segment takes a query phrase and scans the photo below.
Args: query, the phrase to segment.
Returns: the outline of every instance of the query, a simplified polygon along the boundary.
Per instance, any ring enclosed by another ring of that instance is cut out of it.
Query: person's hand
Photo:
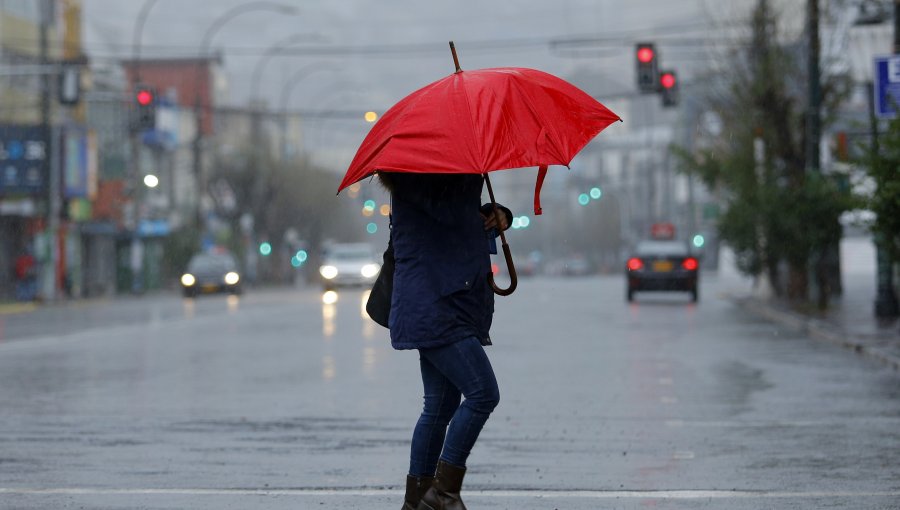
[[[501,209],[496,211],[491,211],[489,215],[482,214],[484,221],[484,229],[487,231],[496,228],[500,231],[505,231],[509,226],[508,220],[506,214],[505,215]]]

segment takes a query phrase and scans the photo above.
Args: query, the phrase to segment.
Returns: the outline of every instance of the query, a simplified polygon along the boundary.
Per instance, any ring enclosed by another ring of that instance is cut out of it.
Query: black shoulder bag
[[[374,321],[385,328],[389,328],[389,320],[391,304],[393,284],[394,268],[395,262],[392,242],[392,238],[389,236],[389,242],[386,250],[383,255],[383,262],[378,276],[372,288],[366,304],[366,311]]]

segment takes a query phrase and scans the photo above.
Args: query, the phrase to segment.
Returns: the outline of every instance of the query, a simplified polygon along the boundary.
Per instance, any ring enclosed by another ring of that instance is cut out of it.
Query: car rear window
[[[640,256],[688,256],[689,252],[686,244],[679,241],[641,241],[636,248],[636,254]]]
[[[192,271],[218,270],[227,271],[234,269],[236,264],[232,257],[225,255],[201,255],[193,257],[189,265],[189,270]]]

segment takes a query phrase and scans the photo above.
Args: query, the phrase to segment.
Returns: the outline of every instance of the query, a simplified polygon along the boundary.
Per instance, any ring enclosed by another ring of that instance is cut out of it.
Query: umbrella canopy
[[[542,71],[511,67],[464,71],[460,69],[453,41],[449,45],[456,65],[455,73],[415,91],[390,108],[373,127],[360,146],[337,192],[378,171],[415,173],[466,173],[483,174],[496,215],[498,210],[487,172],[533,166],[539,167],[534,200],[535,214],[541,214],[539,195],[549,165],[568,165],[577,153],[596,135],[619,117],[597,101],[570,83]],[[515,290],[517,279],[511,253],[504,232],[499,231],[510,277],[510,286],[504,290],[494,283],[492,273],[487,277],[495,293],[508,296]]]
[[[524,68],[492,68],[457,72],[411,93],[387,111],[373,127],[359,148],[337,192],[377,171],[420,173],[470,173],[483,174],[490,171],[533,166],[568,165],[577,153],[596,135],[619,117],[597,101],[570,83],[545,72]]]

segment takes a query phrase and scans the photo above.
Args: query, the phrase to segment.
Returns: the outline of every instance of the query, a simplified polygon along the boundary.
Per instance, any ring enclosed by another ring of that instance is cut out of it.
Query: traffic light
[[[661,71],[659,77],[659,91],[661,95],[662,103],[663,107],[672,107],[678,105],[678,84],[676,74],[674,71]]]
[[[155,88],[144,85],[139,85],[135,87],[134,95],[135,109],[135,120],[134,125],[137,130],[150,130],[155,129],[157,96]]]
[[[635,53],[637,84],[639,90],[644,93],[654,93],[658,91],[658,60],[654,43],[638,43],[635,49]]]
[[[662,71],[659,75],[659,90],[664,108],[665,107],[675,107],[678,103],[678,83],[676,73],[673,71]]]

